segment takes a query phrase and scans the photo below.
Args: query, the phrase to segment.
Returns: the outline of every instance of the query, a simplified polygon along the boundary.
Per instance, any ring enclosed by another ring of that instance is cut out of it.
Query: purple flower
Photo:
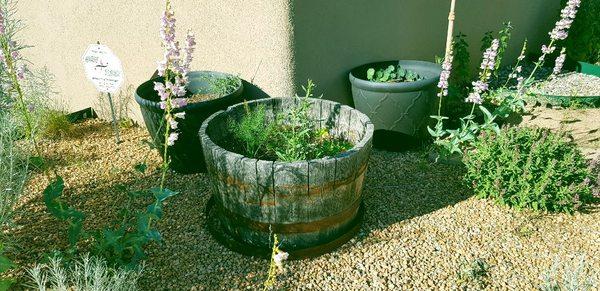
[[[171,104],[172,108],[179,108],[183,107],[187,105],[187,99],[185,98],[172,98],[171,100]]]
[[[476,92],[473,92],[469,94],[469,95],[465,100],[465,102],[470,103],[478,104],[482,104],[483,102],[483,100],[480,93]]]
[[[438,83],[438,88],[441,88],[440,93],[438,93],[438,97],[448,96],[448,92],[449,80],[450,76],[452,67],[453,57],[452,52],[450,52],[447,57],[444,61],[442,65],[442,71],[440,75],[440,79]]]
[[[475,92],[482,93],[488,90],[488,84],[480,80],[478,81],[476,81],[472,82],[473,88]]]
[[[20,80],[23,80],[25,78],[26,66],[23,64],[21,64],[17,66],[16,71],[17,78]]]
[[[562,47],[561,54],[556,58],[555,62],[555,66],[553,70],[553,75],[559,75],[562,70],[566,56],[566,49]]]
[[[158,82],[154,82],[154,90],[157,91],[158,95],[159,95],[161,100],[164,101],[168,99],[169,94],[167,91],[167,89],[163,83]],[[169,82],[168,84],[170,84]]]
[[[177,142],[179,135],[179,133],[175,132],[171,132],[168,137],[167,139],[167,143],[169,146],[173,146],[176,140]]]
[[[554,52],[556,48],[557,47],[553,46],[549,47],[545,45],[543,45],[542,48],[542,53],[545,54],[550,54]]]
[[[492,42],[491,46],[484,52],[482,62],[479,69],[492,71],[495,67],[495,63],[499,47],[499,40],[495,38]]]
[[[568,31],[572,25],[573,21],[576,17],[578,9],[581,3],[581,0],[569,0],[566,5],[561,11],[561,20],[557,21],[555,26],[549,34],[553,41],[566,39],[568,36]]]

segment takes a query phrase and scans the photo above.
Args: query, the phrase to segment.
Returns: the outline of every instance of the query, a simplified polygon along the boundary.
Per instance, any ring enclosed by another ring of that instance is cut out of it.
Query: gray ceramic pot
[[[376,130],[393,131],[416,137],[421,135],[425,130],[436,99],[436,88],[441,72],[441,67],[434,63],[422,61],[402,60],[400,61],[391,61],[366,64],[352,70],[349,75],[355,108],[367,115],[373,123]],[[411,70],[417,73],[426,79],[413,82],[389,83],[367,81],[366,73],[369,68],[382,68],[399,64],[404,68]]]

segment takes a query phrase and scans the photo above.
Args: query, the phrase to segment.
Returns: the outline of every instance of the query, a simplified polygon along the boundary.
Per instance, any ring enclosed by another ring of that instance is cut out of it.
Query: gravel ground
[[[600,96],[600,77],[586,74],[572,72],[557,76],[539,84],[532,92],[548,95],[561,96]]]
[[[463,170],[458,166],[429,164],[423,152],[394,153],[375,151],[370,162],[364,193],[367,214],[359,235],[335,252],[317,258],[286,262],[286,272],[279,277],[277,288],[293,290],[351,290],[446,289],[471,288],[535,290],[542,281],[542,276],[558,261],[569,267],[573,261],[585,256],[590,278],[595,278],[597,289],[600,266],[600,210],[597,205],[574,215],[540,215],[516,211],[474,198],[460,180]],[[204,208],[211,192],[204,174],[185,176],[169,174],[168,187],[182,193],[168,201],[163,220],[158,224],[165,241],[162,246],[150,246],[141,285],[142,290],[219,290],[260,289],[268,267],[268,261],[239,255],[219,245],[205,229]],[[98,228],[109,223],[126,198],[126,189],[137,190],[155,185],[158,180],[159,157],[140,142],[147,137],[145,129],[133,128],[122,131],[123,143],[115,147],[109,126],[98,121],[88,121],[77,126],[86,134],[79,138],[46,144],[47,154],[58,166],[67,183],[66,201],[87,213],[86,228]],[[10,230],[16,247],[9,250],[8,255],[24,268],[43,258],[43,254],[66,246],[66,226],[45,212],[40,192],[47,181],[38,173],[28,186],[28,193],[21,202],[15,228]],[[469,271],[468,267],[475,259],[487,266],[481,275],[470,278],[458,275]],[[150,171],[146,174],[137,174],[131,167],[146,158]],[[140,209],[146,201],[141,201],[135,205]]]
[[[535,107],[526,115],[524,115],[520,126],[532,126],[548,128],[554,131],[564,131],[569,132],[572,137],[574,142],[578,144],[584,154],[591,159],[596,158],[600,158],[600,108],[580,109],[558,109],[543,107]]]

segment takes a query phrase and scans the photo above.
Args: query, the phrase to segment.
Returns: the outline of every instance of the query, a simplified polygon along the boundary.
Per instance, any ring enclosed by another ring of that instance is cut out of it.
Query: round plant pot
[[[280,248],[296,258],[317,255],[327,252],[346,242],[358,231],[363,209],[361,192],[371,150],[373,126],[368,117],[353,108],[330,101],[311,98],[311,119],[317,129],[326,127],[333,136],[345,138],[355,145],[352,149],[337,156],[305,161],[285,162],[252,159],[228,150],[231,139],[228,121],[239,121],[245,113],[245,104],[237,104],[213,115],[204,122],[199,133],[213,190],[212,202],[214,206],[209,212],[210,228],[215,236],[227,246],[239,252],[251,255],[269,255],[272,244],[272,234],[277,234],[281,244]],[[299,98],[269,98],[247,102],[248,110],[254,110],[259,105],[264,105],[270,120],[280,112],[287,112],[299,102]]]
[[[422,61],[402,60],[400,61],[391,61],[366,64],[353,69],[349,75],[352,88],[352,94],[355,108],[366,114],[374,124],[376,130],[394,131],[413,137],[420,137],[426,128],[436,99],[436,86],[439,80],[441,67],[434,63]],[[415,72],[426,79],[413,82],[406,82],[390,83],[367,81],[367,72],[368,68],[382,68],[399,64],[404,68]]]
[[[214,99],[196,103],[190,103],[184,107],[173,110],[174,113],[185,112],[185,119],[179,121],[178,130],[179,138],[175,144],[169,148],[168,153],[170,160],[170,168],[179,173],[186,174],[204,172],[206,168],[201,145],[197,137],[197,133],[203,121],[212,114],[229,106],[241,101],[243,86],[240,81],[240,85],[233,93]],[[160,98],[154,89],[154,81],[163,81],[163,78],[156,78],[145,82],[138,87],[135,92],[135,99],[139,105],[147,129],[162,157],[164,153],[164,137],[165,133],[164,118],[164,110],[159,107]],[[200,93],[209,93],[213,90],[209,79],[234,77],[231,75],[219,72],[203,71],[196,71],[188,73],[189,81],[187,88],[187,97]]]

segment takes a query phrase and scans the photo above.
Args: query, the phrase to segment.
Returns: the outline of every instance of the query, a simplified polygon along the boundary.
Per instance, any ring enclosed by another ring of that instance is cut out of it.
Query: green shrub
[[[59,139],[69,137],[74,134],[74,126],[69,120],[67,116],[64,112],[57,110],[49,109],[41,113],[40,120],[40,130],[41,135],[45,138],[52,139]]]
[[[474,149],[465,155],[464,161],[467,169],[465,179],[473,188],[476,195],[482,198],[492,198],[498,202],[518,209],[529,208],[538,211],[561,212],[571,213],[576,210],[591,197],[591,190],[588,185],[591,175],[584,157],[574,143],[570,142],[564,134],[555,134],[546,129],[530,128],[512,128],[504,130],[498,135],[485,131],[474,144]]]

